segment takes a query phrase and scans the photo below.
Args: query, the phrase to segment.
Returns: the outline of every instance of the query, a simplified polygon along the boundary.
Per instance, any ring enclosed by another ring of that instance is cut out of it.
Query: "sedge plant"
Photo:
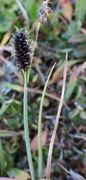
[[[30,75],[32,64],[33,57],[36,46],[37,41],[38,37],[38,35],[41,23],[42,23],[46,22],[49,15],[52,11],[50,7],[48,6],[49,0],[45,0],[47,1],[43,1],[43,4],[39,12],[39,21],[37,27],[36,33],[36,37],[33,48],[32,49],[27,39],[27,33],[25,33],[22,29],[18,29],[15,34],[13,38],[14,40],[14,46],[16,59],[17,65],[22,71],[24,83],[24,90],[23,107],[23,113],[24,131],[25,142],[27,157],[28,163],[31,175],[31,179],[34,180],[35,180],[35,176],[33,164],[32,159],[32,157],[30,145],[30,139],[28,123],[28,98],[27,87]],[[51,69],[44,87],[40,104],[38,122],[38,178],[41,179],[42,177],[42,171],[43,173],[42,166],[43,162],[42,153],[41,134],[42,130],[42,115],[44,98],[46,93],[46,91],[48,84],[50,78],[53,70],[55,66],[55,64],[54,64]]]
[[[31,55],[31,50],[28,42],[26,38],[26,33],[21,29],[19,30],[17,30],[13,38],[14,40],[14,44],[16,59],[18,67],[22,70],[23,77],[24,83],[24,90],[23,107],[23,112],[24,130],[25,144],[26,148],[28,163],[30,170],[32,180],[35,180],[35,176],[33,164],[32,159],[32,157],[30,145],[30,140],[28,124],[28,100],[27,85],[30,75],[30,74],[32,63],[33,56],[36,44],[35,45],[32,53]],[[40,104],[39,112],[38,123],[38,176],[40,180],[42,177],[42,166],[43,162],[42,157],[42,147],[41,140],[42,122],[42,117],[43,105],[44,99],[46,92],[46,91],[48,84],[50,78],[53,70],[55,66],[55,64],[54,64],[51,69],[44,87]],[[39,27],[40,29],[40,24],[38,24],[37,31],[38,34]],[[36,42],[37,40],[37,34],[36,35]],[[29,68],[29,72],[28,70]]]
[[[17,30],[13,38],[14,40],[14,44],[16,60],[18,67],[22,70],[24,82],[24,91],[23,108],[23,113],[24,129],[25,145],[26,147],[27,157],[30,170],[32,180],[35,180],[35,177],[33,165],[31,152],[30,143],[29,131],[28,124],[28,104],[27,83],[27,77],[29,80],[28,74],[30,75],[29,71],[28,73],[28,68],[30,65],[31,55],[31,51],[29,42],[27,40],[27,36],[25,32],[21,29],[19,30]],[[30,72],[30,69],[29,70]]]

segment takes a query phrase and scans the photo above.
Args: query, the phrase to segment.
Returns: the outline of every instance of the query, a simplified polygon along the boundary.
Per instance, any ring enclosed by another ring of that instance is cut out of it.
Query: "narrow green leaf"
[[[9,83],[5,83],[4,86],[13,90],[20,92],[22,92],[22,87],[19,85]]]
[[[70,98],[72,94],[74,91],[77,81],[77,77],[72,77],[67,84],[65,95],[64,100],[67,102]]]
[[[17,168],[12,168],[14,169],[10,169],[8,172],[8,174],[10,177],[14,177],[19,180],[25,180],[30,179],[30,177],[28,173],[24,172],[24,171]]]
[[[12,131],[6,130],[0,130],[0,139],[2,137],[6,137],[4,138],[8,137],[6,138],[19,135],[23,134],[23,131],[19,132]]]
[[[0,142],[0,175],[3,175],[5,166],[4,161],[5,163],[4,154],[4,153],[1,141]]]
[[[81,26],[85,17],[86,13],[86,0],[76,0],[75,8],[76,14],[76,18],[79,26]]]

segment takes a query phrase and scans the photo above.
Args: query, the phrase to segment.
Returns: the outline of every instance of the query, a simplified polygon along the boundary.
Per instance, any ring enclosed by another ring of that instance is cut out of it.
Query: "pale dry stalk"
[[[45,175],[47,179],[48,180],[50,180],[51,168],[52,156],[54,143],[56,135],[56,133],[58,126],[61,112],[64,101],[64,96],[66,83],[67,71],[67,63],[68,53],[66,53],[65,67],[64,68],[63,78],[62,91],[59,105],[56,117],[56,121],[54,127],[54,128],[51,139],[48,153],[47,166],[45,171]]]

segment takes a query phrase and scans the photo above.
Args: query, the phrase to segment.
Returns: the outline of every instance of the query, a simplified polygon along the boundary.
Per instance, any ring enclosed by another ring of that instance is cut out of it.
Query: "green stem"
[[[40,104],[39,112],[38,123],[38,175],[40,180],[42,177],[42,165],[43,161],[42,152],[42,142],[41,137],[42,133],[41,135],[42,131],[42,118],[43,104],[46,91],[49,80],[51,76],[51,75],[56,63],[52,66],[52,67],[49,74],[46,82],[44,88],[42,95],[41,101]]]
[[[23,106],[24,104],[23,108],[25,109],[23,109],[24,121],[24,129],[25,141],[27,156],[28,162],[30,170],[32,180],[35,180],[34,170],[33,165],[31,152],[30,145],[29,131],[28,124],[28,118],[27,103],[28,103],[27,100],[27,75],[26,71],[22,74],[24,74],[24,99],[23,104],[24,102]]]
[[[41,23],[40,25],[40,22],[38,22],[36,31],[36,35],[34,45],[31,56],[31,60],[29,69],[27,77],[27,83],[29,81],[31,70],[33,58],[35,50],[37,45],[38,35]]]

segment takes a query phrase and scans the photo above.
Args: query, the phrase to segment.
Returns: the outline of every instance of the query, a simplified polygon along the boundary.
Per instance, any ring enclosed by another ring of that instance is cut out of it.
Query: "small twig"
[[[74,178],[72,179],[85,180],[81,175],[77,173],[70,169],[69,171],[61,164],[58,162],[57,161],[57,165],[61,168],[67,173],[70,175],[72,175],[70,176]]]
[[[12,46],[5,45],[3,46],[0,45],[0,53],[4,52],[2,51],[7,51],[11,53],[12,52],[14,51]]]
[[[4,83],[5,87],[7,87],[15,91],[19,92],[23,92],[24,90],[24,88],[22,86],[9,83],[5,83],[5,85]],[[36,94],[41,95],[42,93],[42,91],[37,89],[38,88],[27,88],[27,91],[31,94],[35,94],[38,95]],[[60,98],[57,96],[50,93],[48,93],[46,92],[45,96],[49,98],[58,102],[60,101]],[[69,108],[66,104],[65,102],[63,103],[66,108],[69,109]]]
[[[58,127],[59,121],[59,120],[62,108],[64,99],[64,95],[66,82],[67,70],[67,63],[68,53],[66,53],[66,61],[64,69],[63,80],[62,90],[61,97],[58,109],[56,117],[56,121],[54,127],[54,128],[51,139],[49,149],[47,163],[47,165],[45,173],[47,179],[50,179],[51,166],[52,156],[53,149],[56,133]]]
[[[45,77],[43,73],[40,68],[39,64],[36,64],[36,70],[38,73],[42,82],[45,83]]]
[[[5,83],[5,85],[4,83],[5,87],[7,87],[15,91],[19,92],[23,92],[24,90],[24,88],[22,86],[9,83]],[[27,91],[31,94],[35,94],[38,95],[36,94],[41,95],[42,93],[42,91],[37,89],[38,88],[27,88]],[[51,99],[52,99],[58,102],[60,101],[59,97],[56,96],[50,93],[46,93],[45,96],[50,98]],[[64,105],[65,105],[65,104],[64,103]]]
[[[67,173],[69,173],[69,172],[63,165],[58,162],[57,161],[57,165],[61,168]]]
[[[24,7],[20,1],[21,0],[16,0],[16,2],[23,15],[24,18],[27,25],[29,24],[29,18],[27,13]]]
[[[9,65],[9,67],[20,81],[21,83],[21,78],[18,72],[17,71],[17,70],[16,66],[12,64],[13,63],[9,61],[2,56],[0,54],[0,60],[6,64],[8,67]]]

